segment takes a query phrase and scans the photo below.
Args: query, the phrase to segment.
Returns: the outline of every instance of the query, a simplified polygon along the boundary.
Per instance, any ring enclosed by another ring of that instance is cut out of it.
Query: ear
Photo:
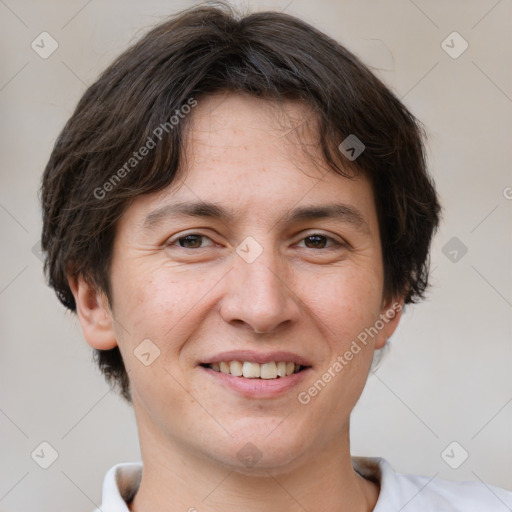
[[[387,301],[383,301],[383,304],[380,315],[380,319],[376,323],[376,327],[381,327],[375,339],[375,349],[382,349],[386,343],[388,338],[390,338],[395,331],[399,323],[404,305],[404,301],[403,297],[396,298],[396,297]]]
[[[68,275],[68,281],[76,303],[78,316],[84,336],[88,344],[97,349],[104,350],[108,350],[117,346],[117,340],[115,335],[113,318],[105,294],[91,285],[80,275]]]

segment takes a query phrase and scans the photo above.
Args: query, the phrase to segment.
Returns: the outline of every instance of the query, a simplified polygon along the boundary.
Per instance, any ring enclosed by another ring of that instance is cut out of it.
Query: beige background
[[[508,0],[457,1],[383,0],[247,1],[251,9],[270,8],[301,16],[358,53],[428,127],[430,162],[444,205],[444,222],[432,248],[433,287],[427,301],[407,311],[385,362],[370,379],[352,420],[353,454],[385,456],[398,471],[459,480],[468,479],[512,489],[511,273],[512,239],[512,176],[510,171],[512,120],[512,2]],[[110,392],[91,362],[91,353],[73,317],[65,312],[43,280],[41,263],[31,249],[38,243],[41,224],[37,193],[40,177],[56,137],[85,89],[108,63],[151,26],[191,2],[170,0],[135,1],[97,0],[50,1],[0,0],[1,73],[0,77],[1,161],[0,215],[1,236],[0,297],[1,310],[0,511],[88,511],[100,503],[103,475],[113,464],[140,458],[132,410]],[[45,30],[58,42],[59,48],[46,61],[31,49],[31,42]],[[58,459],[45,471],[32,460],[31,452],[45,440],[58,452]],[[456,440],[470,456],[457,470],[449,467],[439,454]],[[469,43],[469,48],[455,60],[441,48],[442,41],[455,30]],[[469,251],[454,263],[443,252],[443,246],[455,236]]]

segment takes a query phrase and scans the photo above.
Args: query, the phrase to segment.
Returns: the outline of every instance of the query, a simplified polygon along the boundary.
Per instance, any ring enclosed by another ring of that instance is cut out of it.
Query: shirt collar
[[[142,473],[142,462],[121,463],[114,466],[108,471],[104,479],[103,488],[102,505],[100,509],[96,509],[100,512],[130,512],[127,503],[131,501],[138,489],[140,484]]]
[[[102,506],[94,512],[129,512],[128,504],[134,497],[140,484],[143,466],[141,462],[119,463],[112,467],[106,474],[103,485]],[[396,487],[394,480],[398,477],[387,461],[377,457],[352,457],[352,463],[355,471],[364,477],[377,483],[380,488],[379,497],[374,512],[386,512],[384,508],[395,501],[397,495],[390,495]]]

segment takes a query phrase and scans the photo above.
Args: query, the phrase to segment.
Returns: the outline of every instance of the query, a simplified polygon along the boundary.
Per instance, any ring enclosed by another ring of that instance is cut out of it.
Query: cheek
[[[323,281],[323,286],[318,286],[315,301],[317,314],[322,315],[320,319],[328,329],[331,341],[334,348],[341,350],[353,340],[357,338],[358,334],[371,325],[379,318],[382,298],[382,287],[381,274],[378,269],[351,269],[346,271],[333,274],[327,279]]]
[[[161,361],[169,359],[177,354],[200,323],[200,318],[208,301],[208,293],[218,284],[219,278],[215,272],[207,277],[200,277],[194,272],[187,273],[178,269],[170,269],[163,265],[135,265],[131,262],[118,267],[115,281],[116,287],[113,291],[115,316],[118,322],[117,329],[118,338],[121,351],[129,354],[145,339],[151,339],[161,351]]]
[[[368,335],[368,330],[379,318],[381,301],[382,287],[378,272],[362,272],[354,268],[353,272],[340,273],[324,284],[322,293],[315,293],[316,302],[314,307],[318,320],[316,324],[321,330],[328,347],[328,357],[324,359],[314,380],[309,387],[301,390],[303,394],[299,398],[312,404],[315,409],[315,415],[319,418],[324,418],[326,425],[326,437],[336,434],[339,424],[329,422],[328,418],[335,417],[341,419],[348,417],[356,403],[365,385],[373,356],[373,338]]]
[[[205,294],[204,288],[208,283],[196,278],[194,283],[168,275],[163,276],[161,271],[135,270],[131,266],[130,273],[125,274],[120,271],[117,277],[116,299],[114,310],[116,317],[116,332],[122,357],[130,379],[133,399],[152,410],[151,415],[157,418],[160,413],[162,388],[166,390],[165,396],[172,397],[172,407],[184,408],[187,397],[179,383],[184,381],[184,376],[178,363],[182,348],[193,333],[199,322],[197,316],[200,312],[201,297]]]
[[[181,292],[180,283],[161,280],[149,273],[143,273],[133,270],[118,277],[116,289],[113,289],[115,319],[122,325],[119,333],[123,340],[130,339],[130,343],[137,343],[137,338],[141,336],[146,337],[161,337],[159,333],[164,327],[168,329],[172,326],[173,316],[179,314]]]

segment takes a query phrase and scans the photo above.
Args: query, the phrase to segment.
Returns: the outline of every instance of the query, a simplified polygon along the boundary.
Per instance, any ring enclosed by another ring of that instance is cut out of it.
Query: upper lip
[[[248,350],[233,350],[220,353],[210,356],[199,364],[209,364],[234,361],[249,362],[253,362],[261,364],[274,361],[274,362],[278,362],[282,361],[287,362],[293,362],[296,364],[303,366],[311,366],[311,363],[305,358],[297,354],[291,352],[285,351],[259,352]]]

